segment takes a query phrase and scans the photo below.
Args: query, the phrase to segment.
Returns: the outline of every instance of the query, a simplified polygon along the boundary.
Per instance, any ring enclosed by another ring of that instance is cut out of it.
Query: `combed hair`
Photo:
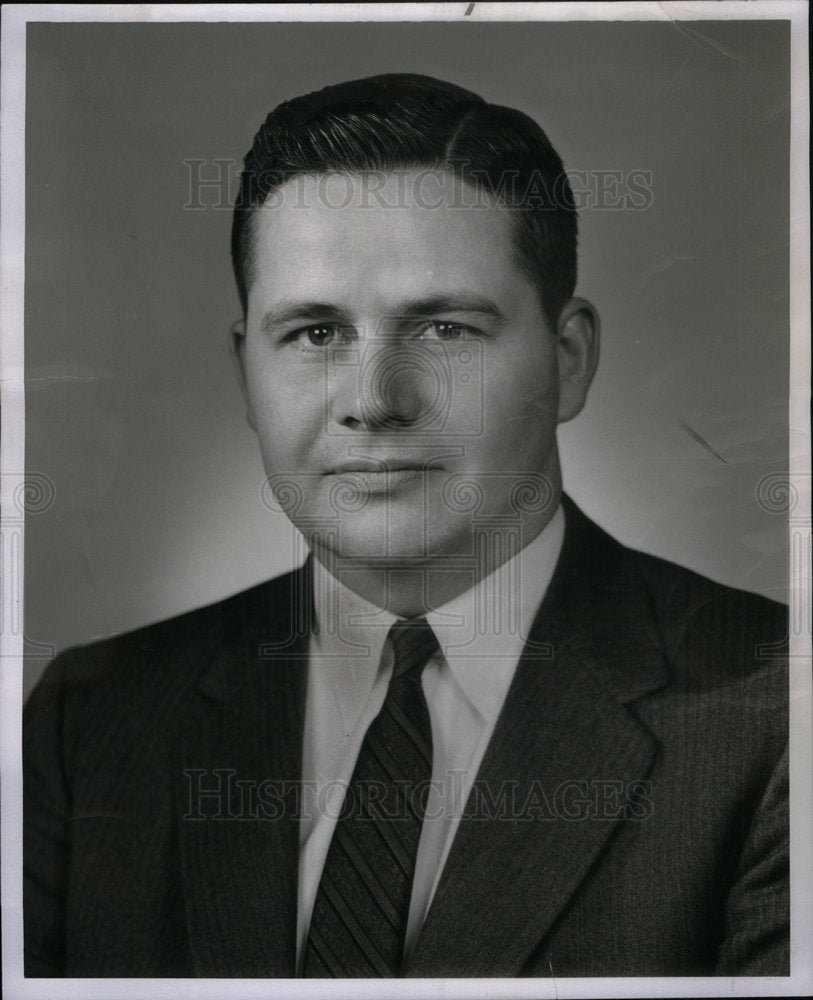
[[[414,168],[443,169],[484,190],[514,210],[516,263],[537,288],[545,314],[554,328],[562,308],[575,291],[577,264],[577,217],[572,192],[561,159],[538,124],[518,110],[489,104],[477,95],[448,82],[413,74],[388,74],[334,85],[280,104],[267,116],[246,156],[233,220],[231,248],[234,271],[242,306],[246,313],[252,262],[251,218],[272,192],[296,176],[307,174],[383,172]]]

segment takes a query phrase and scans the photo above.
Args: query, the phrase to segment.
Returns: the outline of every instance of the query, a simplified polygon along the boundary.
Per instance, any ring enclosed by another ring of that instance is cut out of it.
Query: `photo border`
[[[23,629],[1,633],[0,718],[2,725],[2,922],[4,987],[8,998],[81,997],[85,1000],[152,996],[193,997],[383,997],[628,997],[805,995],[813,990],[813,955],[809,942],[813,928],[813,795],[811,791],[812,727],[810,661],[810,446],[809,423],[810,343],[809,287],[810,281],[808,164],[809,136],[807,9],[804,3],[770,0],[690,3],[512,3],[173,5],[5,5],[2,12],[2,178],[0,257],[2,265],[2,300],[0,304],[2,387],[2,474],[4,565],[13,539],[22,552],[25,520],[8,500],[14,489],[25,489],[24,310],[25,185],[25,26],[32,21],[98,22],[295,21],[453,21],[463,18],[497,22],[515,20],[574,21],[788,19],[791,23],[791,237],[790,249],[791,338],[789,427],[792,431],[788,490],[796,500],[788,532],[797,531],[799,558],[789,560],[791,606],[807,625],[807,634],[792,636],[790,680],[791,773],[792,975],[787,978],[688,977],[617,979],[471,979],[358,981],[137,979],[24,979],[22,975],[22,799],[20,773]],[[22,620],[22,579],[4,581],[2,621]]]

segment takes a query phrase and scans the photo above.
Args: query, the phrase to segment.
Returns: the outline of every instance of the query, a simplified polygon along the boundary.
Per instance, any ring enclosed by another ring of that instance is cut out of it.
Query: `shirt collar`
[[[544,529],[526,546],[467,591],[425,616],[434,631],[447,664],[469,700],[486,720],[493,720],[499,711],[536,614],[549,586],[564,538],[564,515],[560,505]],[[317,655],[332,664],[327,676],[341,701],[365,702],[380,671],[389,670],[390,663],[381,662],[387,635],[398,617],[355,594],[314,559],[313,564],[314,607],[317,626],[313,640]]]
[[[500,709],[537,612],[550,583],[561,548],[564,535],[564,515],[560,505],[545,528],[526,546],[467,591],[427,614],[427,621],[434,629],[445,658],[456,679],[475,707],[486,720],[493,720]]]

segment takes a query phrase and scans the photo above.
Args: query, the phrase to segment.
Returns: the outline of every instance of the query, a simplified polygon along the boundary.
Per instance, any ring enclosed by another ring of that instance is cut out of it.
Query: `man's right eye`
[[[302,350],[308,351],[314,348],[325,348],[332,345],[348,344],[356,338],[357,332],[353,326],[337,323],[319,323],[296,329],[284,336],[282,341],[294,344]]]
[[[341,328],[335,324],[319,324],[304,328],[296,332],[295,339],[299,340],[316,347],[325,347],[339,339],[341,335]]]

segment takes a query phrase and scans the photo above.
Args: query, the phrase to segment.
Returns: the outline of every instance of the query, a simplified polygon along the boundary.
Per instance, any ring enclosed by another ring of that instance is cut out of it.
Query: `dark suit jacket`
[[[478,788],[462,821],[407,974],[416,977],[462,976],[782,975],[788,973],[788,887],[786,759],[787,677],[782,651],[785,608],[620,546],[567,503],[564,548],[479,773]],[[294,975],[298,844],[295,785],[300,773],[309,606],[308,572],[298,571],[201,610],[57,657],[27,705],[25,735],[26,855],[25,921],[28,975],[290,977]]]

